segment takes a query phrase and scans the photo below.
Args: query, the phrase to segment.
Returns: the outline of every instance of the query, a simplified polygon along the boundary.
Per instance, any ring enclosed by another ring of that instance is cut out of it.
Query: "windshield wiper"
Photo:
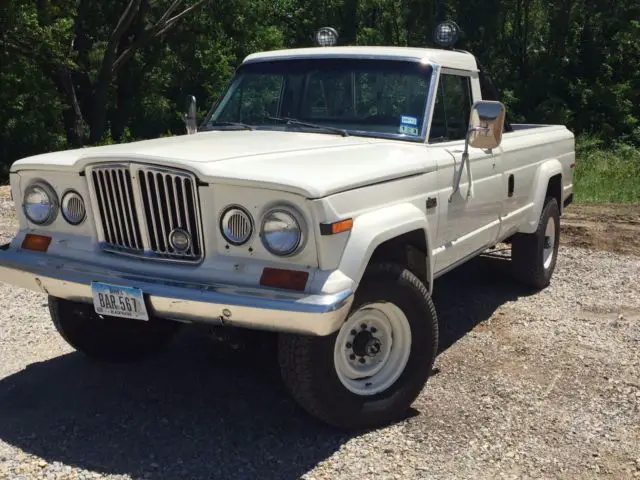
[[[314,123],[304,122],[297,119],[291,117],[287,117],[267,116],[266,118],[276,121],[284,122],[289,125],[294,125],[301,126],[323,130],[326,132],[338,134],[344,137],[350,136],[347,131],[336,127],[332,127]]]
[[[240,122],[222,121],[215,120],[210,122],[206,124],[202,130],[210,130],[210,127],[222,126],[223,127],[225,126],[236,127],[248,130],[253,130],[257,129],[254,126]]]

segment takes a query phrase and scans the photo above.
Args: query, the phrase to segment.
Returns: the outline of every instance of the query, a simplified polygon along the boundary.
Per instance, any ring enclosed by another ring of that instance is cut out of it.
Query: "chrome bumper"
[[[203,323],[322,336],[330,334],[337,330],[347,315],[353,299],[353,291],[347,290],[334,294],[319,295],[217,284],[201,284],[148,277],[126,272],[107,270],[101,267],[31,252],[9,250],[6,245],[0,249],[0,281],[56,297],[87,303],[93,302],[90,284],[95,281],[140,288],[144,293],[150,313],[159,317],[194,323]]]

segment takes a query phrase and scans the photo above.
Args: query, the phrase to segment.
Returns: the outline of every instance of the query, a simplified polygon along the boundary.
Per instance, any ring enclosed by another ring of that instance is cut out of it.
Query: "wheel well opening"
[[[555,198],[558,204],[558,206],[562,211],[562,185],[561,174],[557,174],[549,179],[549,181],[545,198],[547,197],[551,197]]]
[[[416,229],[388,240],[377,246],[370,259],[368,264],[389,261],[397,263],[405,267],[415,275],[429,288],[429,273],[427,265],[427,256],[428,248],[424,230],[420,229]]]

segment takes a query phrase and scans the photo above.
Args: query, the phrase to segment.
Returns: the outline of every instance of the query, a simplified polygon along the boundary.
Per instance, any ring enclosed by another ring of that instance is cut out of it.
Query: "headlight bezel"
[[[60,202],[57,194],[54,188],[47,182],[44,180],[38,179],[33,181],[26,187],[22,196],[22,209],[24,214],[28,221],[40,227],[52,224],[57,218],[60,208]],[[43,191],[43,192],[49,201],[50,207],[49,213],[45,219],[41,221],[34,220],[29,214],[27,208],[27,199],[30,193],[30,190],[38,188]]]
[[[68,189],[62,194],[60,202],[60,213],[62,217],[69,225],[76,226],[80,225],[86,220],[87,216],[87,206],[85,201],[82,195],[77,191],[73,189]],[[82,204],[83,212],[83,216],[81,220],[75,223],[70,220],[65,213],[65,203],[68,202],[71,196],[74,196],[79,199]]]
[[[295,208],[285,204],[277,204],[267,209],[261,217],[259,235],[263,247],[270,253],[280,258],[292,257],[300,253],[304,248],[306,244],[308,235],[306,222],[302,214]],[[298,228],[300,234],[295,246],[287,251],[279,251],[272,248],[266,239],[265,232],[265,225],[272,213],[282,213],[291,217]]]
[[[221,212],[219,216],[218,223],[219,230],[222,237],[226,242],[234,246],[239,247],[250,243],[256,232],[255,219],[248,210],[248,209],[238,204],[228,204]],[[243,241],[236,241],[230,238],[225,232],[226,227],[225,222],[229,216],[234,214],[234,211],[244,216],[249,223],[249,233]]]

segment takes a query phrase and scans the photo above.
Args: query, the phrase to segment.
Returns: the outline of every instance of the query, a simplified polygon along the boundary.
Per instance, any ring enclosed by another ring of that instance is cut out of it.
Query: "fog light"
[[[455,22],[451,21],[446,21],[441,23],[436,27],[434,35],[434,41],[439,45],[445,48],[452,48],[457,41],[459,36],[460,30],[459,26]]]
[[[338,40],[338,34],[337,30],[331,27],[321,27],[316,33],[316,42],[318,46],[323,47],[328,47],[336,45]]]

